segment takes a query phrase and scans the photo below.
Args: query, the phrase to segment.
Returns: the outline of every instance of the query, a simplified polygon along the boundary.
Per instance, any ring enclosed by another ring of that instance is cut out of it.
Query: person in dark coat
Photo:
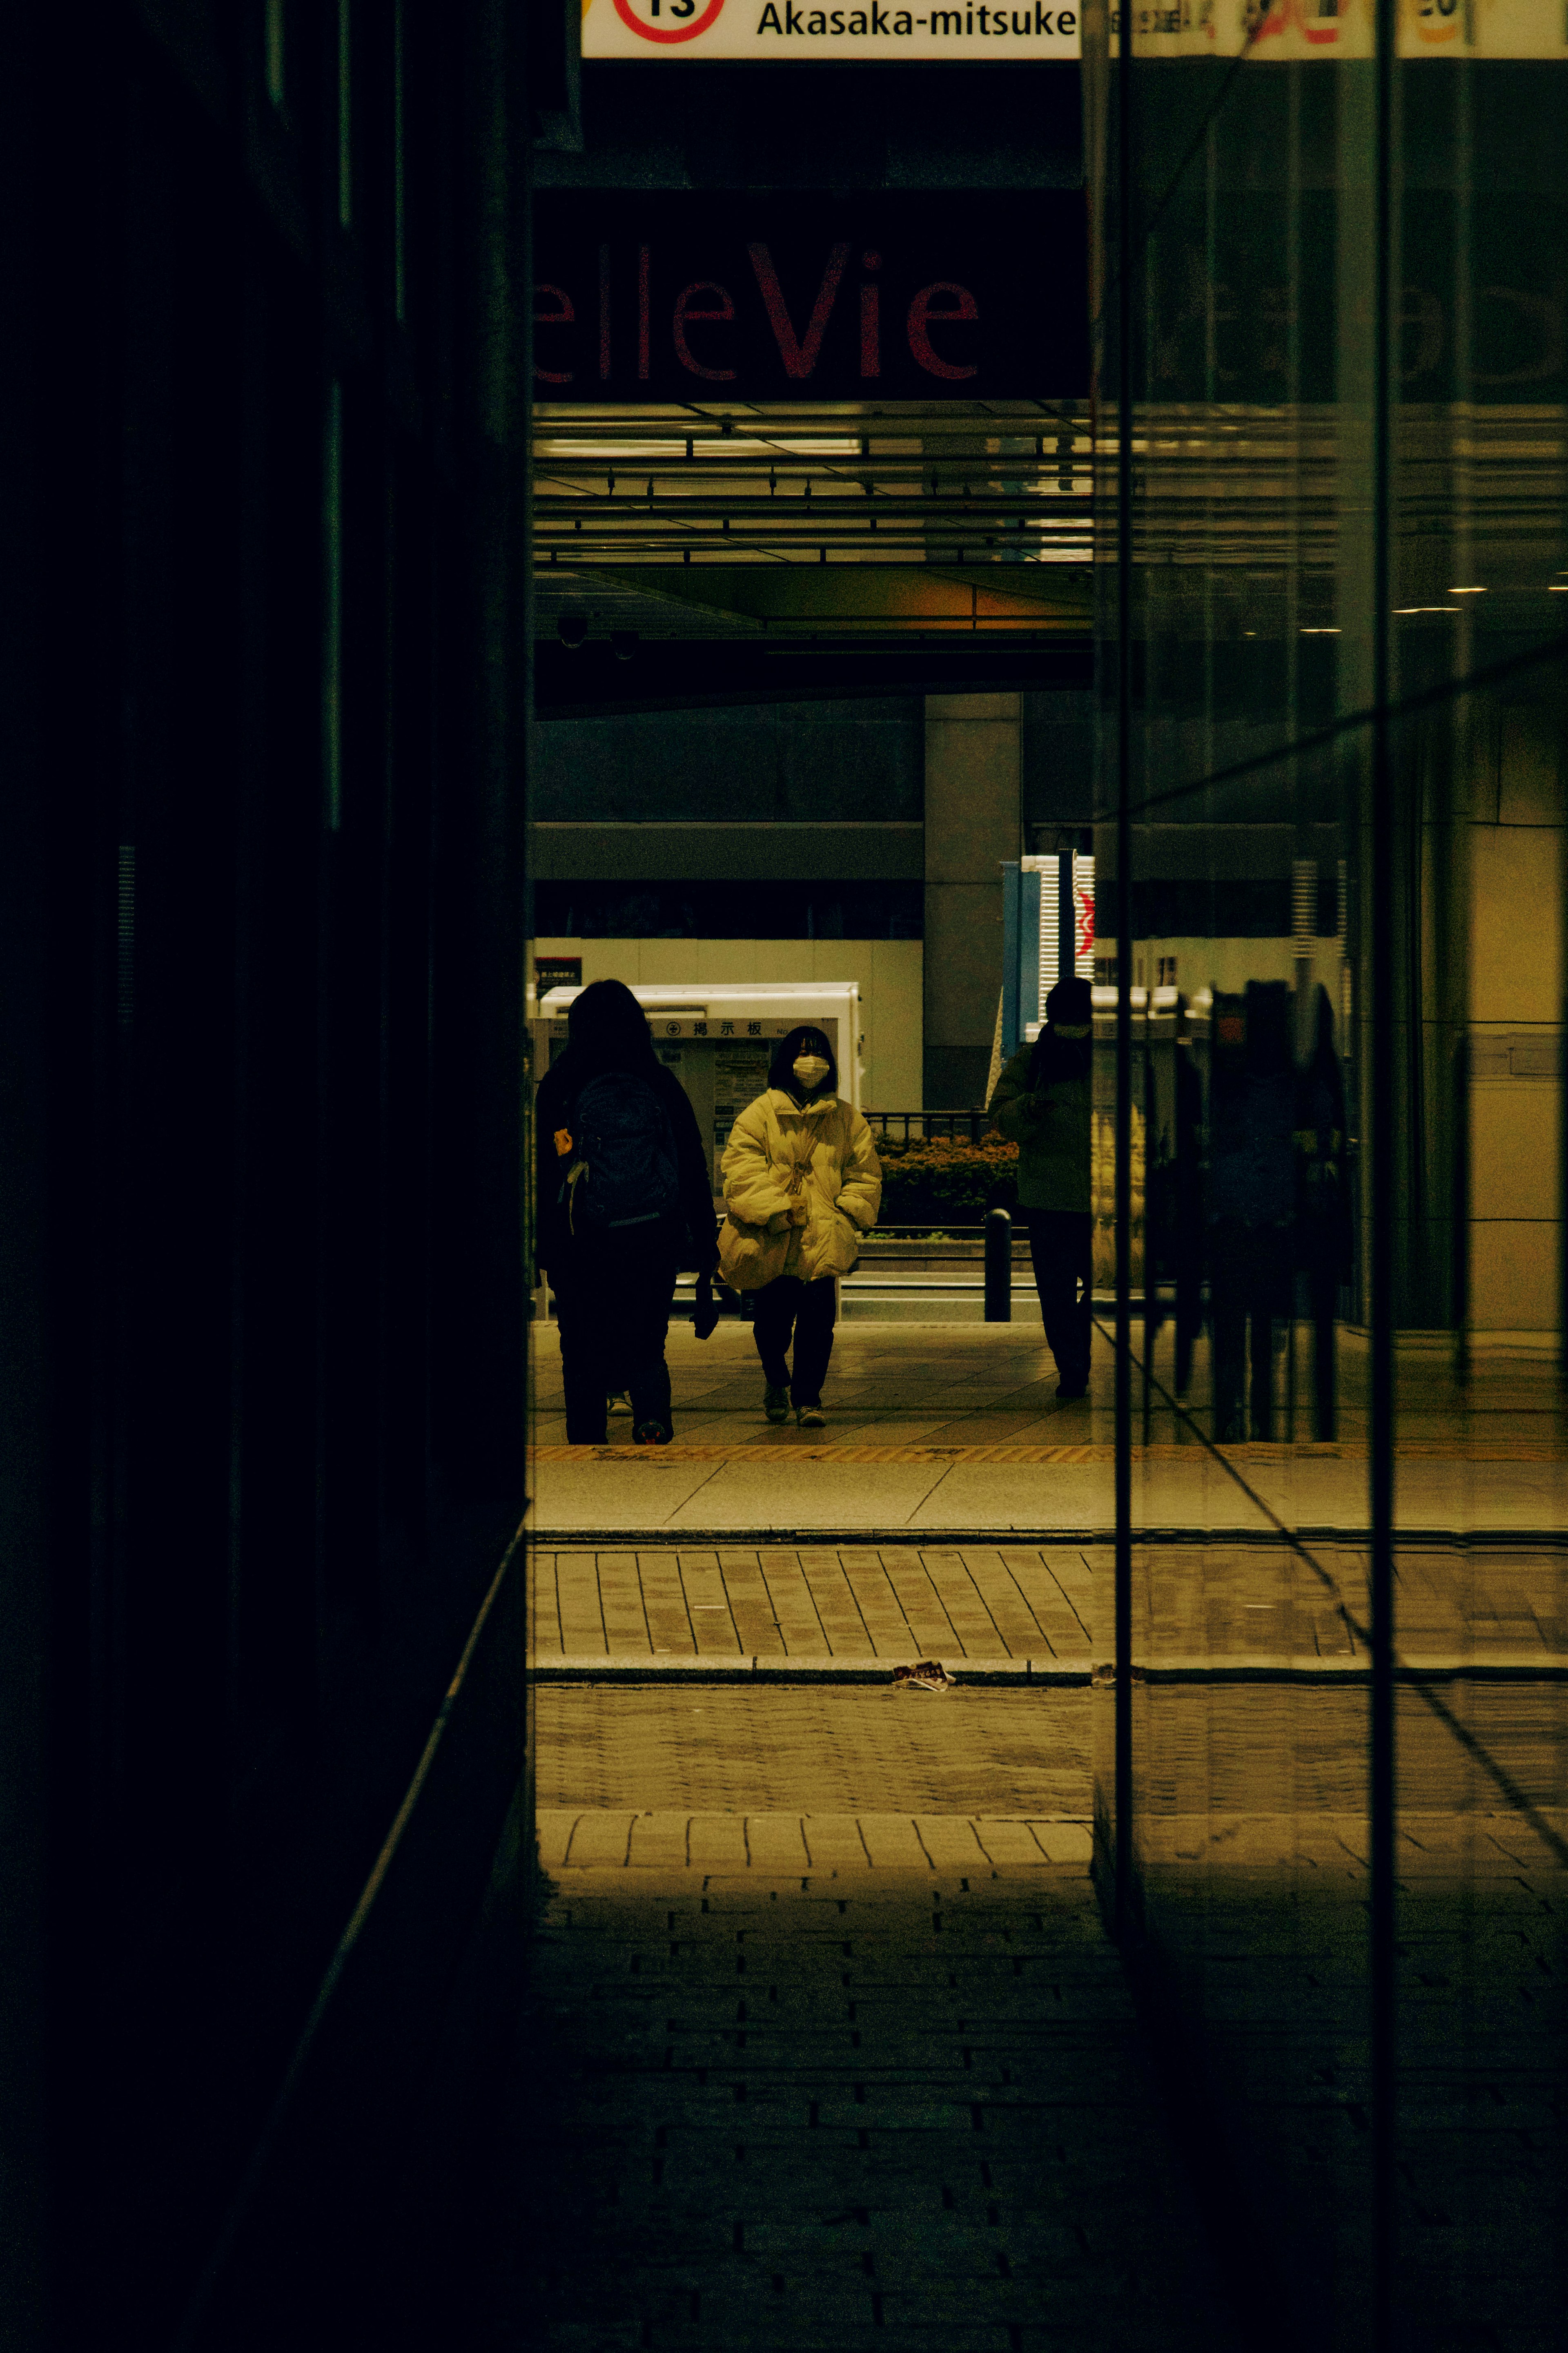
[[[537,1260],[549,1275],[559,1318],[569,1443],[604,1443],[607,1433],[607,1395],[629,1390],[636,1443],[664,1444],[673,1436],[669,1377],[664,1354],[675,1282],[682,1264],[710,1276],[717,1264],[717,1229],[708,1159],[693,1109],[678,1080],[658,1059],[646,1014],[624,982],[609,979],[590,983],[570,1005],[566,1051],[543,1077],[537,1096]],[[645,1185],[644,1199],[617,1200],[610,1221],[593,1215],[595,1172],[584,1135],[593,1119],[612,1120],[619,1112],[629,1138],[619,1182]],[[605,1110],[581,1112],[589,1089]]]
[[[1216,994],[1214,1009],[1207,1212],[1213,1346],[1215,1439],[1219,1442],[1239,1442],[1250,1438],[1267,1440],[1274,1436],[1273,1342],[1275,1322],[1289,1314],[1297,1188],[1295,1124],[1297,1082],[1290,1044],[1290,994],[1286,983],[1248,982],[1244,1000]],[[1250,1383],[1246,1378],[1250,1325]]]
[[[1184,1398],[1190,1388],[1194,1345],[1202,1330],[1204,1187],[1204,1103],[1202,1081],[1192,1048],[1190,1013],[1184,998],[1178,998],[1174,1064],[1175,1093],[1173,1262],[1175,1286],[1175,1392]]]
[[[1314,1051],[1300,1082],[1296,1137],[1299,1157],[1299,1258],[1307,1275],[1314,1342],[1314,1438],[1324,1441],[1336,1436],[1335,1320],[1340,1286],[1351,1279],[1352,1248],[1343,1071],[1333,1042],[1333,1015],[1328,993],[1320,983],[1316,991]]]
[[[1020,1048],[1003,1069],[988,1108],[1002,1135],[1019,1145],[1018,1204],[1028,1229],[1031,1256],[1046,1336],[1058,1371],[1058,1397],[1065,1401],[1084,1398],[1089,1383],[1092,1309],[1091,1139],[1092,1135],[1092,1000],[1089,982],[1070,974],[1058,980],[1047,997],[1047,1023],[1034,1041]]]

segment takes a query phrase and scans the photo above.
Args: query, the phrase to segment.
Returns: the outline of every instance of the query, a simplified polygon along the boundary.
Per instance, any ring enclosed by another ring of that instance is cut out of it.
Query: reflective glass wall
[[[1097,1870],[1150,2001],[1162,2010],[1211,2131],[1215,2180],[1247,2209],[1275,2336],[1305,2347],[1542,2347],[1562,2342],[1568,1873],[1568,1636],[1564,1625],[1563,924],[1568,766],[1568,19],[1555,0],[1289,0],[1269,9],[1184,4],[1138,11],[1125,58],[1115,15],[1084,18],[1096,259],[1100,692],[1098,1027],[1118,1092],[1118,1616],[1099,1777]]]

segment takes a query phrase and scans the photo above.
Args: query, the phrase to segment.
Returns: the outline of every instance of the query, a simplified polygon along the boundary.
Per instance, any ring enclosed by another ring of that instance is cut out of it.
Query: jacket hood
[[[658,1067],[647,1015],[626,984],[608,978],[590,983],[573,1000],[568,1010],[568,1047],[556,1067],[568,1063],[570,1080],[576,1085],[610,1070],[622,1070],[647,1077]]]
[[[1074,973],[1059,977],[1048,993],[1046,1003],[1047,1020],[1054,1026],[1079,1026],[1092,1022],[1093,1015],[1091,987],[1088,980]]]
[[[1249,981],[1244,994],[1215,992],[1213,1008],[1214,1039],[1214,1081],[1222,1092],[1258,1081],[1277,1079],[1294,1071],[1294,1056],[1290,1028],[1290,992],[1288,984]]]

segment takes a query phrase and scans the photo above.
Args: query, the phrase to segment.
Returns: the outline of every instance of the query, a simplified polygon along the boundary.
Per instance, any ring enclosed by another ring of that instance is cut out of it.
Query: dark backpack
[[[627,1072],[610,1071],[588,1082],[578,1095],[574,1112],[574,1146],[563,1194],[572,1229],[617,1230],[674,1215],[679,1207],[679,1182],[675,1141],[668,1110],[648,1081]]]

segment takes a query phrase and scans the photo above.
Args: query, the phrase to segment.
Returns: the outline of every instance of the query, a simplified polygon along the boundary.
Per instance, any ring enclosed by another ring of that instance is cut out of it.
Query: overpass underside
[[[540,405],[534,412],[533,459],[537,692],[542,715],[879,693],[1024,688],[1082,677],[1091,624],[1089,496],[1093,458],[1087,403],[1070,398],[1016,402],[714,404],[660,406]]]

